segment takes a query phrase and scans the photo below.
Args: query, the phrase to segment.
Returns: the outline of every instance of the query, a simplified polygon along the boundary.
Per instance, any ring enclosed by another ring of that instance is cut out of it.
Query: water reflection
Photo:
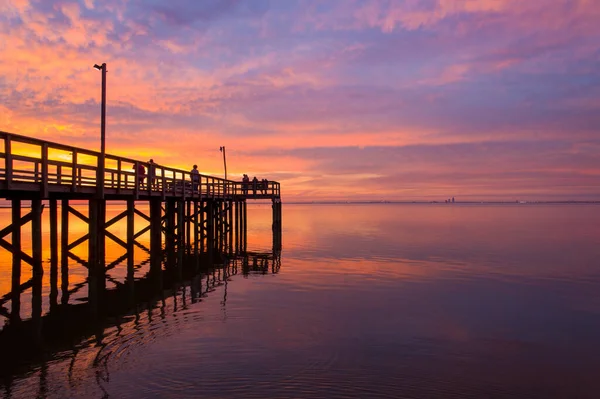
[[[47,397],[48,368],[54,364],[67,364],[66,373],[69,387],[76,388],[79,372],[90,367],[94,370],[96,383],[107,398],[108,394],[103,387],[110,379],[109,358],[119,356],[132,345],[143,345],[169,330],[163,326],[162,332],[156,330],[157,323],[163,322],[171,315],[183,313],[185,319],[189,316],[186,312],[191,304],[195,304],[223,287],[221,305],[225,313],[227,298],[227,287],[233,276],[241,274],[245,277],[254,274],[277,274],[281,268],[280,252],[229,251],[212,254],[209,263],[207,254],[195,255],[189,249],[170,247],[173,253],[161,252],[157,260],[160,268],[147,267],[155,261],[151,256],[135,264],[133,248],[107,266],[106,283],[102,290],[93,296],[81,296],[88,284],[87,280],[70,285],[68,281],[68,267],[62,270],[61,299],[58,303],[58,259],[50,259],[50,286],[43,291],[48,294],[49,308],[46,314],[42,312],[42,288],[31,291],[32,314],[30,318],[7,317],[0,334],[0,376],[5,396],[12,397],[13,377],[35,373],[39,382],[38,397]],[[8,293],[0,300],[0,305],[10,302],[17,303],[22,296]],[[120,267],[127,267],[126,279],[111,276],[110,271]],[[84,266],[86,261],[70,253],[68,258]]]

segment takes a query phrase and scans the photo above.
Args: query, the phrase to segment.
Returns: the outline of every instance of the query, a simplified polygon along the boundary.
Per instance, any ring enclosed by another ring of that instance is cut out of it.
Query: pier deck
[[[193,183],[191,172],[154,163],[154,179],[150,180],[148,174],[150,163],[129,158],[106,154],[103,174],[101,153],[89,150],[0,131],[0,142],[3,148],[0,157],[4,164],[0,168],[0,198],[34,198],[47,199],[54,198],[81,199],[98,198],[110,200],[124,200],[130,198],[145,200],[152,198],[177,198],[189,200],[210,198],[217,199],[267,199],[276,200],[280,199],[280,184],[270,180],[265,187],[261,181],[255,188],[251,183],[247,185],[240,182],[199,174],[197,186]],[[143,165],[147,172],[145,176],[139,175],[139,165]],[[139,184],[140,177],[143,177],[143,182]]]

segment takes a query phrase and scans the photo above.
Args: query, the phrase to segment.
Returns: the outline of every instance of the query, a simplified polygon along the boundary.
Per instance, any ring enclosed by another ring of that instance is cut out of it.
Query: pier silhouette
[[[280,266],[281,236],[281,200],[279,183],[269,180],[255,189],[240,182],[199,174],[195,181],[189,171],[153,164],[153,179],[141,180],[139,165],[150,166],[142,161],[106,154],[104,158],[98,152],[4,132],[0,132],[0,198],[10,201],[12,223],[0,229],[0,245],[12,258],[10,292],[0,294],[0,316],[6,320],[0,332],[0,375],[6,378],[29,367],[31,363],[70,347],[76,341],[92,336],[108,326],[117,325],[122,318],[134,317],[141,307],[148,307],[165,297],[183,295],[182,300],[197,301],[215,285],[234,274],[277,273]],[[247,200],[272,200],[272,250],[268,252],[252,252],[247,249]],[[69,280],[71,267],[81,267],[87,270],[87,277],[73,285]],[[124,253],[108,263],[106,254],[107,240]],[[49,236],[49,262],[42,262],[43,238]],[[122,211],[107,219],[107,203],[121,206]],[[43,295],[42,277],[48,271],[50,290],[46,300]],[[85,226],[85,233],[77,237],[69,228],[74,223]],[[21,301],[23,297],[31,298],[30,314],[24,314]],[[124,281],[110,275],[118,267],[127,274]],[[125,235],[110,230],[116,224],[126,224]],[[134,251],[145,253],[145,259],[136,263]],[[47,213],[48,227],[42,224],[42,213]],[[31,273],[22,270],[23,265],[31,266]],[[24,243],[31,237],[30,250]],[[42,310],[47,299],[49,311]],[[73,296],[83,301],[74,304]]]

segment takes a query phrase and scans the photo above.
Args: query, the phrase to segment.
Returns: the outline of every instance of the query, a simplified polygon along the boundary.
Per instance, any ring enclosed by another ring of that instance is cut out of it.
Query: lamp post
[[[106,116],[106,75],[107,71],[106,67],[106,63],[102,63],[101,65],[95,64],[94,68],[102,72],[102,89],[101,112],[101,154],[98,166],[97,183],[98,184],[97,188],[99,196],[102,198],[104,197],[104,185],[105,163],[105,138]]]
[[[227,180],[227,172],[226,161],[226,157],[225,146],[221,146],[220,149],[220,150],[223,154],[224,168],[224,172],[225,180]]]

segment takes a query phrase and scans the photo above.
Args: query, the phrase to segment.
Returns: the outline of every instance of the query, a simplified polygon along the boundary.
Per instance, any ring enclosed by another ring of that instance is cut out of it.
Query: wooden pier
[[[224,258],[244,257],[247,252],[247,200],[270,200],[272,204],[273,254],[281,250],[281,208],[280,183],[271,181],[254,185],[199,174],[195,181],[190,171],[107,154],[103,158],[99,152],[4,132],[0,132],[0,198],[11,201],[12,223],[0,230],[0,246],[12,254],[12,271],[11,292],[0,298],[0,314],[13,324],[21,321],[20,295],[30,288],[32,301],[31,322],[38,323],[42,316],[42,235],[50,235],[50,306],[57,306],[59,263],[63,301],[69,297],[69,265],[73,260],[87,269],[88,302],[97,303],[105,293],[107,271],[126,261],[128,279],[134,276],[133,248],[139,248],[148,253],[149,276],[162,275],[163,264],[181,273],[183,265],[192,262],[197,270]],[[114,262],[106,264],[106,240],[111,240],[123,248],[125,254]],[[69,222],[76,218],[87,224],[87,233],[71,241],[69,234]],[[125,210],[107,221],[106,215],[107,202],[121,204]],[[109,227],[122,220],[126,220],[126,237],[120,237],[109,231]],[[32,238],[31,253],[26,253],[22,246],[23,229],[28,227]],[[87,260],[77,256],[73,250],[87,241],[88,246]],[[21,270],[23,262],[32,268],[31,279],[22,283]],[[49,231],[42,226],[42,213],[49,211]],[[136,215],[147,223],[145,227],[136,230],[134,222]],[[148,232],[150,236],[149,248],[139,241],[139,237]],[[87,204],[87,213],[73,204]],[[139,174],[141,164],[147,172],[145,177]],[[10,300],[10,310],[3,306]]]

